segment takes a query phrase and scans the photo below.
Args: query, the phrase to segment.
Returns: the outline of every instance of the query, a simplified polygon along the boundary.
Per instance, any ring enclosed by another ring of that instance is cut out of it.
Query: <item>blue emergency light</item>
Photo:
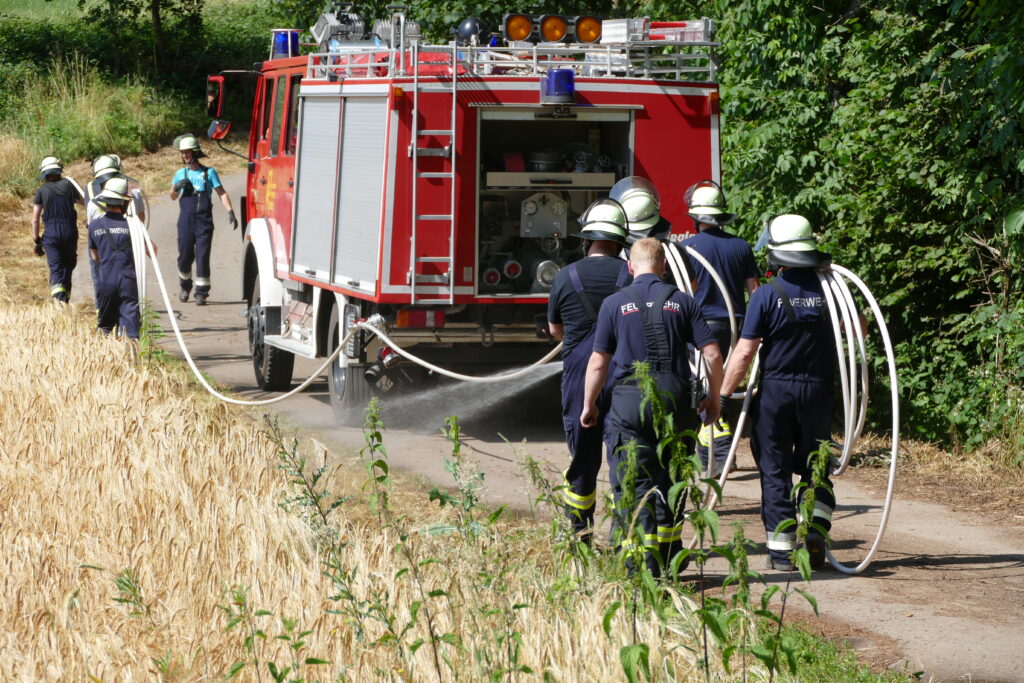
[[[575,102],[575,85],[574,81],[575,73],[573,69],[566,68],[552,70],[540,78],[540,100],[542,104],[566,104]]]
[[[271,59],[275,59],[298,56],[299,54],[299,38],[300,30],[296,29],[272,29],[272,40]]]

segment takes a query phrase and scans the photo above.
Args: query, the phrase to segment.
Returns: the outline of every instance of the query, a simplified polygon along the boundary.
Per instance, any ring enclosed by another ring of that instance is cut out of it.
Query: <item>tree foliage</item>
[[[935,3],[922,0],[880,0],[869,5],[847,0],[798,5],[781,0],[717,1],[723,50],[723,174],[733,205],[746,217],[741,226],[749,238],[759,232],[761,220],[780,211],[804,212],[817,226],[834,258],[858,271],[880,297],[896,339],[907,424],[926,438],[975,446],[994,436],[1021,438],[1012,431],[1019,416],[1024,350],[1022,284],[1011,272],[1024,250],[1024,159],[1020,126],[1024,61],[1016,43],[1024,21],[1010,0]]]

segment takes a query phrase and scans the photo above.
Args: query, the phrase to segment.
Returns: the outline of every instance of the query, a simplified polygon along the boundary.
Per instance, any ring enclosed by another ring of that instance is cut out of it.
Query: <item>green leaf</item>
[[[246,666],[246,662],[243,660],[238,660],[231,666],[226,676],[229,679],[235,676]]]
[[[330,665],[332,662],[328,660],[321,659],[313,657],[309,657],[304,660],[304,664],[312,666],[321,665]]]
[[[817,617],[818,614],[818,604],[816,599],[814,596],[807,592],[798,588],[795,588],[796,592],[803,596],[807,602],[811,605],[814,612]]]
[[[1005,219],[1005,228],[1008,235],[1016,235],[1024,226],[1024,207],[1010,212]]]
[[[620,650],[620,661],[622,665],[624,673],[629,683],[636,683],[640,680],[637,673],[643,673],[645,679],[650,681],[649,654],[649,648],[647,644],[643,643],[624,646]]]
[[[621,601],[614,601],[605,612],[602,621],[602,627],[606,636],[610,637],[611,622],[615,615],[622,605]]]
[[[489,526],[493,525],[500,517],[503,513],[506,507],[505,505],[501,505],[498,509],[495,510],[488,516],[486,524]]]

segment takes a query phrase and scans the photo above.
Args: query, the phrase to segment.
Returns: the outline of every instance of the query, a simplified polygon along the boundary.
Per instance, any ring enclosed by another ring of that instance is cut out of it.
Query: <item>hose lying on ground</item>
[[[293,396],[302,391],[320,376],[337,358],[346,344],[360,329],[364,329],[376,335],[397,353],[407,359],[446,376],[463,381],[486,383],[509,381],[520,377],[548,362],[558,354],[562,347],[561,343],[552,348],[550,352],[536,362],[521,369],[506,374],[482,377],[469,376],[445,370],[413,355],[404,349],[400,348],[381,331],[365,321],[356,322],[320,367],[303,382],[288,392],[268,399],[254,400],[237,399],[223,394],[210,385],[195,363],[185,343],[170,300],[158,261],[152,259],[154,272],[175,337],[186,361],[198,381],[210,394],[222,401],[236,405],[247,406],[261,406],[277,403]],[[142,232],[151,253],[156,253],[148,231],[142,225]]]

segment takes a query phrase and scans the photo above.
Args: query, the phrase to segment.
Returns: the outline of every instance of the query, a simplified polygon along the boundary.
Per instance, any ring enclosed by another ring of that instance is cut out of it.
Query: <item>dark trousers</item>
[[[47,225],[42,238],[42,245],[46,255],[49,268],[50,295],[58,301],[69,302],[72,289],[72,273],[77,264],[77,230],[70,230],[65,227],[54,229]]]
[[[210,266],[212,242],[214,228],[212,216],[202,213],[187,214],[188,207],[183,196],[178,226],[178,258],[179,284],[182,291],[191,292],[193,285],[192,277],[182,277],[191,274],[193,263],[195,263],[195,295],[200,296],[208,296],[210,289]]]
[[[796,503],[792,498],[794,474],[809,485],[812,479],[807,456],[818,450],[821,441],[830,441],[833,397],[831,384],[813,381],[767,379],[762,381],[752,406],[753,420],[751,438],[751,448],[760,472],[762,499],[761,513],[768,540],[768,549],[773,558],[785,558],[795,546],[795,528],[791,526],[783,532],[775,533],[780,522],[796,519]],[[813,521],[828,531],[831,527],[831,517],[836,501],[831,489],[831,482],[826,475],[825,483],[829,488],[817,487]]]
[[[658,437],[653,427],[650,406],[641,415],[641,394],[638,388],[627,383],[613,387],[605,428],[609,474],[615,507],[613,518],[613,542],[617,547],[630,548],[643,543],[645,564],[655,577],[672,565],[673,560],[683,548],[682,538],[685,498],[675,501],[674,509],[670,508],[668,498],[672,484],[666,452],[664,463],[657,453]],[[689,404],[688,390],[671,393],[676,406],[667,408],[676,415],[676,428],[678,432],[695,429],[699,421]],[[628,443],[635,440],[635,467],[630,468]],[[628,493],[634,504],[628,506],[623,499]],[[631,530],[635,516],[636,528]]]
[[[116,326],[120,328],[120,334],[125,337],[135,339],[139,337],[140,331],[140,317],[137,284],[134,279],[124,278],[119,286],[114,287],[101,285],[97,286],[96,304],[97,308],[98,328],[108,333]]]
[[[579,422],[583,407],[585,375],[592,349],[592,336],[588,336],[585,340],[570,350],[563,360],[561,387],[563,425],[571,460],[568,469],[563,473],[564,485],[562,492],[564,505],[574,532],[586,533],[593,528],[596,499],[596,483],[601,464],[603,427],[600,422],[595,427],[585,428]],[[599,400],[598,407],[602,414],[606,411],[606,400]]]

